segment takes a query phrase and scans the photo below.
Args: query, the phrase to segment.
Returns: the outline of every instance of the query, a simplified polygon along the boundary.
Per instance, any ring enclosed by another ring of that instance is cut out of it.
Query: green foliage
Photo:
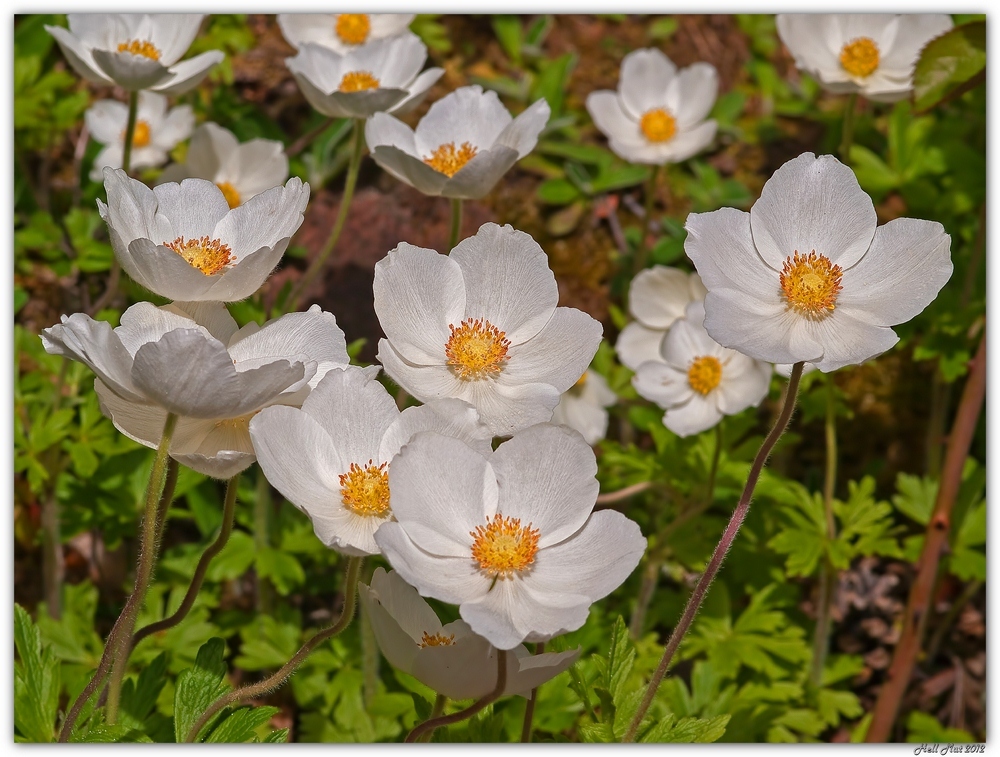
[[[914,70],[914,105],[919,110],[926,110],[953,98],[985,81],[986,51],[986,21],[974,21],[958,25],[927,44],[922,51]]]
[[[37,742],[53,742],[60,691],[59,662],[51,648],[43,647],[40,631],[32,622],[26,610],[15,603],[14,612],[14,643],[18,658],[14,664],[14,717],[15,741]]]

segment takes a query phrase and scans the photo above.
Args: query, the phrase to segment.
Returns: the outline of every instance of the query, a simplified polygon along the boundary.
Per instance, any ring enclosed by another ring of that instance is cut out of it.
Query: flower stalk
[[[457,245],[460,240],[463,207],[461,198],[451,198],[451,219],[449,239],[447,250],[449,251]]]
[[[840,155],[845,164],[850,165],[850,149],[853,143],[854,132],[856,119],[856,109],[858,96],[856,92],[852,92],[848,97],[845,107],[841,139],[839,150]]]
[[[432,734],[437,728],[459,722],[470,718],[501,697],[506,686],[507,681],[506,658],[507,650],[497,649],[497,682],[493,691],[466,708],[456,713],[429,719],[414,727],[405,739],[405,743],[412,743],[417,741],[426,733]]]
[[[648,245],[647,240],[649,235],[658,178],[662,165],[654,165],[646,185],[644,195],[644,212],[641,222],[641,233],[640,238],[633,261],[633,275],[637,274],[645,268],[647,260]]]
[[[793,410],[804,363],[796,362],[790,375],[782,408],[776,423],[758,451],[750,470],[745,487],[738,504],[705,570],[695,588],[677,626],[672,633],[660,662],[649,683],[643,699],[623,739],[623,743],[630,743],[634,741],[639,727],[651,704],[660,683],[668,670],[673,657],[699,609],[728,551],[732,545],[749,510],[750,501],[758,479],[768,456],[788,425]]]
[[[537,699],[538,687],[532,689],[529,699],[527,700],[522,730],[521,739],[521,743],[531,743],[533,717]],[[535,655],[539,655],[544,652],[545,642],[537,642],[535,648]]]
[[[338,241],[346,221],[349,208],[353,198],[365,145],[364,132],[364,119],[354,119],[352,152],[346,175],[344,190],[333,229],[322,249],[313,261],[289,298],[289,310],[296,310],[301,297],[313,282],[329,258]]]
[[[221,697],[211,704],[194,724],[184,741],[193,744],[202,729],[222,709],[256,698],[281,686],[294,671],[300,666],[316,647],[342,632],[352,622],[355,612],[358,581],[363,557],[350,557],[348,563],[345,580],[343,609],[337,621],[308,640],[283,667],[271,676],[257,683],[240,687]]]

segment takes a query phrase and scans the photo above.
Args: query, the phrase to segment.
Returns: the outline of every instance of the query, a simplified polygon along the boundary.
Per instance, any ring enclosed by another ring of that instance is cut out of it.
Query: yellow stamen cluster
[[[498,375],[507,359],[510,342],[505,338],[505,333],[484,319],[466,319],[457,327],[449,325],[451,335],[445,346],[446,362],[462,380],[477,380]]]
[[[233,209],[240,206],[241,202],[241,196],[237,189],[229,182],[217,183],[217,187],[221,190],[230,208]]]
[[[417,645],[421,648],[443,646],[449,646],[454,645],[454,634],[446,636],[442,633],[438,633],[432,635],[425,631],[422,636],[421,642]]]
[[[345,44],[354,45],[364,44],[370,34],[371,24],[368,14],[339,14],[335,26],[335,33]]]
[[[204,274],[209,276],[218,274],[234,260],[230,247],[217,239],[210,239],[207,235],[197,239],[186,240],[182,235],[172,242],[164,243],[166,247],[177,253],[191,265],[199,270]]]
[[[372,73],[365,71],[353,71],[347,73],[343,76],[339,86],[339,91],[348,93],[376,89],[380,86],[380,81]]]
[[[688,370],[688,382],[693,390],[704,396],[708,394],[719,385],[722,375],[722,366],[719,360],[713,356],[702,356],[694,359]]]
[[[473,537],[472,556],[479,564],[479,568],[491,576],[503,579],[510,578],[516,572],[524,571],[532,564],[538,549],[539,531],[532,528],[530,523],[522,528],[519,519],[506,517],[498,513],[484,526],[479,526],[469,534]]]
[[[878,67],[880,60],[879,48],[873,40],[867,37],[858,37],[845,44],[839,56],[840,64],[847,72],[853,76],[862,78],[871,75]]]
[[[815,320],[821,319],[829,315],[835,308],[837,297],[841,290],[842,268],[838,265],[833,265],[825,255],[818,255],[814,250],[807,255],[802,255],[796,250],[793,255],[786,258],[779,279],[786,301],[790,307],[805,317]]]
[[[149,145],[151,138],[151,133],[149,123],[143,120],[138,120],[135,125],[132,143],[133,147],[141,148]],[[127,129],[122,131],[121,138],[122,143],[124,143],[127,135]]]
[[[658,108],[646,112],[640,119],[640,129],[649,141],[659,143],[668,141],[674,137],[677,130],[676,119],[664,109]]]
[[[467,142],[463,142],[457,150],[453,142],[452,142],[440,145],[429,157],[423,158],[423,162],[439,172],[444,174],[450,178],[462,168],[470,160],[477,154],[478,148]]]
[[[133,40],[120,43],[117,47],[117,52],[127,52],[138,56],[142,56],[150,59],[156,61],[160,60],[161,55],[160,51],[151,42],[142,40]]]
[[[351,464],[348,473],[339,475],[342,503],[355,514],[363,516],[387,517],[390,510],[390,499],[387,463],[376,466],[371,458],[363,468],[355,463]]]

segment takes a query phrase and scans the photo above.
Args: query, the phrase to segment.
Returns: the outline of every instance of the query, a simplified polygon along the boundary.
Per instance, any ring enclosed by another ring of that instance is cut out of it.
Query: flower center
[[[438,633],[432,635],[425,631],[422,636],[422,638],[418,645],[420,648],[443,646],[449,646],[454,645],[454,634],[446,636],[442,633]]]
[[[207,235],[197,239],[186,240],[182,235],[176,239],[164,245],[178,254],[194,267],[198,269],[204,274],[210,276],[219,273],[233,261],[232,251],[229,246],[216,239],[210,239]]]
[[[498,513],[484,526],[479,526],[469,534],[475,539],[472,548],[472,556],[479,564],[480,569],[492,576],[506,579],[512,577],[514,573],[523,571],[531,565],[538,550],[539,531],[528,526],[522,527],[519,519],[504,517]]]
[[[479,379],[496,376],[502,369],[507,358],[510,342],[505,337],[505,332],[501,331],[484,319],[466,319],[459,326],[449,325],[451,335],[445,346],[447,363],[458,375],[462,379]]]
[[[586,385],[587,381],[587,373],[585,372],[575,383],[571,389],[582,389]]]
[[[667,142],[676,135],[676,121],[670,113],[663,109],[658,108],[645,112],[640,121],[640,128],[647,139],[652,142]]]
[[[339,86],[339,91],[344,92],[355,92],[374,89],[378,89],[380,82],[372,73],[365,71],[353,71],[347,73],[343,76]]]
[[[477,154],[477,148],[468,142],[463,142],[457,150],[453,142],[452,142],[440,145],[429,157],[423,158],[423,162],[450,178],[456,173],[472,158]]]
[[[151,42],[138,39],[120,43],[117,47],[117,52],[127,52],[131,54],[148,58],[155,61],[159,61],[161,53]]]
[[[802,315],[814,320],[823,318],[835,309],[837,297],[841,289],[842,268],[833,264],[825,255],[817,255],[814,250],[807,255],[802,255],[797,251],[785,260],[779,281],[788,305]]]
[[[133,147],[143,148],[149,145],[151,136],[149,123],[143,120],[138,120],[135,125],[132,143]],[[123,144],[126,138],[127,128],[121,132],[121,140]]]
[[[390,499],[387,463],[376,466],[370,458],[365,468],[352,463],[348,472],[339,476],[341,488],[342,504],[356,514],[362,516],[388,517],[390,509]]]
[[[338,36],[345,44],[354,45],[359,45],[365,42],[370,33],[371,23],[368,15],[364,14],[340,14],[336,22],[335,31]]]
[[[231,210],[241,205],[241,196],[237,189],[229,182],[217,183],[217,187],[221,190]]]
[[[693,390],[705,396],[719,385],[722,375],[722,366],[719,360],[713,356],[702,356],[694,359],[688,370],[688,382]]]
[[[845,44],[841,51],[839,59],[842,67],[851,75],[857,77],[866,77],[872,74],[878,67],[880,60],[878,45],[871,39],[867,37],[858,37]]]

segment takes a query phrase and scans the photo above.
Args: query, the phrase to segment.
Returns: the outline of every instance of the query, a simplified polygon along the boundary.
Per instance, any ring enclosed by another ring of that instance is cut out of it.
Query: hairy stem
[[[228,481],[220,530],[214,542],[204,551],[197,565],[189,587],[179,607],[171,616],[145,626],[135,634],[132,646],[133,648],[145,638],[175,626],[184,619],[192,607],[201,587],[211,561],[220,552],[227,542],[232,532],[237,499],[239,472]]]
[[[921,647],[941,555],[948,545],[948,537],[951,527],[951,514],[960,487],[963,467],[969,452],[985,399],[986,385],[986,333],[984,328],[976,355],[973,359],[948,441],[937,498],[927,528],[923,549],[917,564],[917,575],[911,587],[900,639],[896,646],[886,682],[879,693],[865,740],[870,743],[884,742],[889,738]]]
[[[526,704],[526,706],[521,737],[521,743],[530,743],[531,741],[533,718],[537,697],[538,687],[534,687]],[[545,641],[536,643],[534,654],[539,655],[543,653],[545,648]]]
[[[438,694],[435,700],[429,719],[434,719],[440,717],[444,711],[445,706],[447,702],[447,697],[441,694]],[[429,730],[417,739],[420,742],[429,742],[433,734],[433,730]]]
[[[321,271],[335,247],[343,229],[354,192],[364,151],[364,119],[355,119],[352,153],[346,176],[344,192],[342,196],[338,213],[333,229],[323,248],[310,265],[288,299],[290,311],[297,309],[299,300]]]
[[[819,579],[819,595],[817,603],[817,614],[810,679],[811,684],[817,689],[821,686],[830,630],[830,613],[837,573],[829,558],[829,553],[824,550]],[[825,378],[827,386],[827,395],[825,425],[826,461],[823,494],[823,501],[826,524],[826,542],[831,543],[836,537],[836,525],[833,510],[833,502],[838,462],[838,453],[836,429],[836,385],[831,374],[827,374]]]
[[[453,714],[429,719],[414,727],[405,739],[406,744],[416,742],[424,733],[431,733],[439,727],[446,726],[470,718],[500,698],[503,694],[507,681],[506,658],[507,650],[497,650],[497,682],[493,691],[463,710]]]
[[[451,198],[451,219],[449,239],[447,250],[448,254],[457,245],[460,240],[463,207],[462,200],[457,198]]]
[[[639,727],[654,698],[659,685],[667,671],[674,655],[695,617],[728,551],[732,545],[749,510],[750,501],[758,479],[768,456],[788,425],[795,403],[799,381],[802,375],[803,363],[798,361],[793,367],[780,413],[771,431],[764,441],[753,462],[740,500],[704,572],[698,582],[681,617],[668,642],[660,662],[649,683],[643,699],[623,739],[623,743],[633,742]]]
[[[652,482],[646,481],[633,484],[615,492],[610,492],[599,494],[596,500],[596,505],[608,505],[622,501],[647,490],[652,487]]]
[[[185,739],[186,743],[193,743],[204,726],[222,709],[260,696],[281,686],[294,671],[298,668],[317,646],[342,632],[354,618],[358,581],[363,557],[350,557],[348,563],[345,580],[343,609],[337,621],[308,640],[283,667],[271,676],[257,683],[244,686],[232,691],[220,698],[210,705],[195,723]]]

